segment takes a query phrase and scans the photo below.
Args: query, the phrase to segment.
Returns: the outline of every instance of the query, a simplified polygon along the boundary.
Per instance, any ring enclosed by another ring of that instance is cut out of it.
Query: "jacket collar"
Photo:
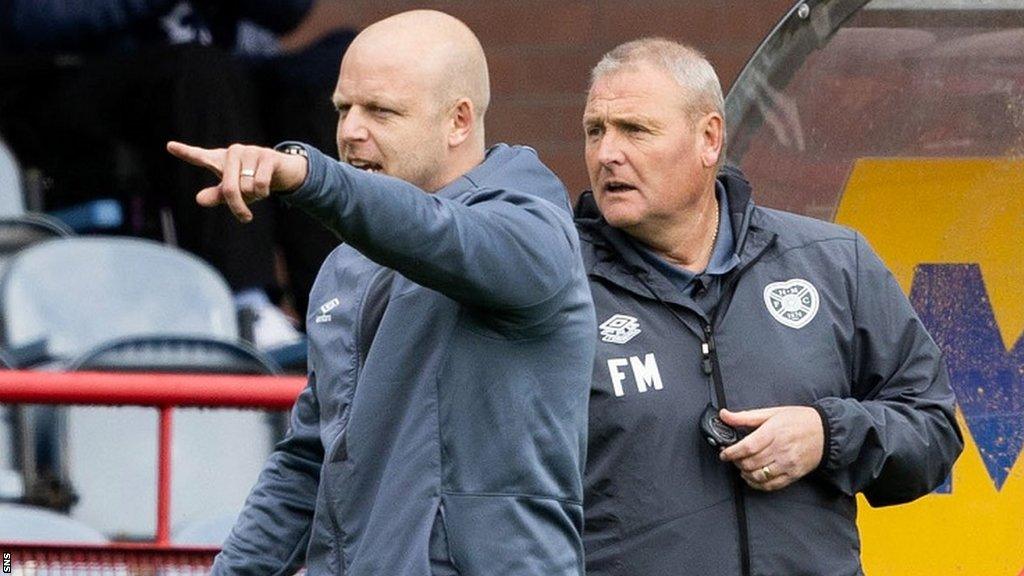
[[[643,298],[654,299],[652,291],[662,300],[676,304],[686,305],[683,295],[648,264],[638,252],[635,240],[624,232],[609,225],[600,214],[592,193],[589,189],[582,194],[575,208],[575,221],[584,245],[584,256],[589,275],[602,278]],[[740,260],[738,270],[768,247],[772,235],[751,223],[755,208],[751,198],[751,186],[738,168],[727,166],[721,169],[716,179],[721,182],[728,197],[730,222],[735,240],[736,253]]]
[[[433,194],[437,197],[456,199],[462,196],[485,188],[504,189],[513,189],[520,193],[538,197],[554,204],[559,208],[567,212],[571,212],[568,195],[561,181],[539,159],[535,150],[526,146],[512,146],[499,142],[486,150],[484,160],[467,172]]]

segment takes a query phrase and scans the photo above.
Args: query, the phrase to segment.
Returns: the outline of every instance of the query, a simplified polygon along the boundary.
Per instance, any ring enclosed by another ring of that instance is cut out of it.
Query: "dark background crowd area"
[[[151,238],[198,254],[221,272],[243,306],[264,307],[268,301],[281,305],[296,319],[304,317],[307,296],[319,264],[338,241],[304,215],[273,201],[256,206],[254,223],[242,227],[224,210],[206,211],[194,205],[194,193],[211,182],[211,177],[166,155],[163,143],[171,139],[212,147],[238,142],[270,145],[286,139],[307,141],[333,155],[336,117],[329,100],[341,55],[358,29],[388,15],[414,8],[437,8],[464,20],[480,37],[490,62],[493,94],[487,121],[489,142],[529,143],[562,178],[573,196],[586,187],[580,121],[589,70],[604,52],[620,43],[640,36],[661,35],[689,42],[708,54],[727,88],[759,42],[792,5],[791,0],[658,1],[619,2],[587,0],[501,2],[460,0],[440,2],[309,0],[89,0],[0,0],[0,136],[21,164],[28,209],[51,212],[100,198],[114,198],[123,208],[123,218],[113,233]]]

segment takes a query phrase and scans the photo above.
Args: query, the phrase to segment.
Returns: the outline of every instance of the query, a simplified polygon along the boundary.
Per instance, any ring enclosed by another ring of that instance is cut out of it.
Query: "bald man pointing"
[[[333,100],[340,113],[337,134],[341,164],[300,143],[284,143],[275,150],[239,145],[212,151],[170,142],[170,153],[217,173],[222,182],[197,194],[201,205],[227,204],[241,221],[252,219],[247,204],[274,193],[317,217],[346,241],[323,264],[313,289],[307,326],[310,340],[308,384],[293,408],[289,432],[269,459],[215,565],[215,574],[287,574],[305,564],[310,574],[381,575],[582,575],[582,464],[595,319],[564,187],[529,148],[501,145],[485,149],[483,118],[489,101],[487,66],[479,41],[463,23],[435,11],[413,11],[380,21],[359,34],[345,55]]]

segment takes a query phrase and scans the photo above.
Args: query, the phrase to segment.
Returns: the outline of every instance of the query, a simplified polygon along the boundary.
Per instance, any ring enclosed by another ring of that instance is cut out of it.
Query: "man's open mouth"
[[[617,181],[609,181],[604,184],[603,188],[605,192],[613,193],[630,191],[636,189],[636,187],[626,183]]]
[[[382,171],[382,166],[379,164],[359,159],[349,159],[347,163],[358,169],[372,173],[376,173]]]

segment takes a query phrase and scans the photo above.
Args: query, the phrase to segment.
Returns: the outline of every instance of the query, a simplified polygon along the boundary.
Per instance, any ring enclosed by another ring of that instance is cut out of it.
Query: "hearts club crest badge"
[[[763,294],[765,304],[772,317],[783,325],[796,329],[806,326],[817,314],[819,307],[819,295],[815,287],[806,280],[797,278],[782,282],[771,283],[765,286]]]

